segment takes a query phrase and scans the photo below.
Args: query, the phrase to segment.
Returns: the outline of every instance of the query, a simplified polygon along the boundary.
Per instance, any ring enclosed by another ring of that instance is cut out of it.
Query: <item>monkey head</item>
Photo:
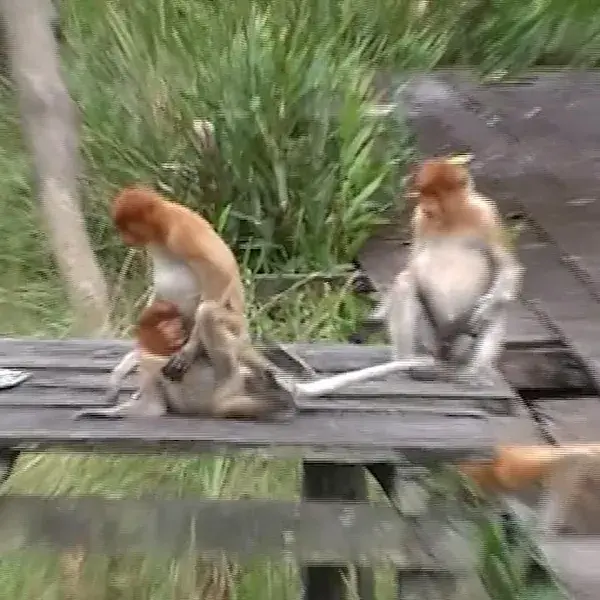
[[[137,327],[137,337],[139,346],[151,354],[159,356],[170,356],[181,349],[185,342],[185,330],[182,316],[176,304],[166,301],[155,301],[141,312]]]
[[[113,221],[125,243],[131,246],[144,246],[150,243],[161,243],[164,236],[164,224],[161,218],[161,210],[164,199],[152,189],[144,187],[129,187],[122,190],[113,200],[111,214]]]
[[[413,190],[412,195],[417,198],[417,202],[424,216],[431,221],[441,222],[450,217],[467,203],[468,190],[471,179],[468,169],[463,164],[454,164],[446,158],[431,158],[425,160],[414,169],[412,180]]]

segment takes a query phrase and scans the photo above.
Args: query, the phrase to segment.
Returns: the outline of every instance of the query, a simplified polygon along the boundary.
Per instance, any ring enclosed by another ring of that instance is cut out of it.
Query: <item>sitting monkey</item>
[[[412,376],[424,380],[447,378],[468,384],[483,385],[491,383],[490,377],[504,342],[508,304],[518,297],[523,269],[511,250],[506,245],[500,215],[493,201],[478,193],[467,168],[442,157],[425,160],[417,169],[413,177],[414,193],[418,201],[412,216],[412,241],[407,267],[397,275],[389,291],[370,321],[386,321],[395,359],[408,359],[427,349],[427,342],[433,342],[433,348],[429,348],[437,360],[434,367],[409,369]]]

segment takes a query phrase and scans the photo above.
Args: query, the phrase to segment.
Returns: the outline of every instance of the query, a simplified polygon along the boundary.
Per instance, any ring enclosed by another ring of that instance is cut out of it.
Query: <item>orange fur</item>
[[[168,200],[149,188],[139,186],[124,188],[115,198],[112,205],[112,218],[124,241],[129,245],[164,248],[171,255],[185,262],[196,277],[201,290],[202,300],[211,300],[223,302],[236,314],[243,316],[245,311],[244,292],[238,265],[233,252],[205,218],[184,206]]]
[[[418,166],[413,175],[413,194],[417,199],[417,205],[414,210],[412,219],[413,233],[417,239],[425,237],[444,235],[476,235],[494,245],[505,247],[505,242],[500,215],[492,201],[476,192],[467,168],[462,165],[453,164],[444,158],[431,158],[425,160]]]
[[[464,474],[470,477],[484,490],[509,492],[518,490],[535,483],[544,483],[552,474],[556,465],[565,455],[592,454],[600,453],[600,444],[587,444],[567,446],[551,446],[547,445],[531,446],[502,446],[497,449],[495,458],[490,462],[471,462],[462,464],[458,469]]]
[[[150,354],[156,356],[168,357],[180,350],[184,343],[183,333],[184,329],[183,318],[178,308],[174,303],[165,301],[155,301],[143,310],[138,321],[137,334],[138,347],[143,354]]]

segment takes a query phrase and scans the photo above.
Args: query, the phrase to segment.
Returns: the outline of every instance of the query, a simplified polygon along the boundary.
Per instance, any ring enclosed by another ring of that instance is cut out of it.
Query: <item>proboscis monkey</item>
[[[171,356],[181,348],[185,339],[185,329],[181,313],[174,303],[166,301],[156,301],[143,311],[138,323],[136,353],[138,365],[138,390],[126,401],[111,408],[87,409],[77,413],[76,418],[96,417],[117,418],[128,416],[159,416],[167,413],[262,420],[288,419],[296,412],[292,397],[279,388],[272,376],[273,366],[243,338],[231,333],[238,318],[219,303],[207,301],[202,303],[197,312],[196,330],[198,338],[194,340],[196,352],[189,368],[177,382],[165,378],[162,371]],[[114,370],[117,375],[112,382],[118,391],[128,370],[127,364]],[[127,356],[121,361],[126,364]]]
[[[543,533],[554,533],[564,526],[565,517],[577,499],[586,500],[587,485],[590,479],[594,481],[596,491],[600,482],[600,444],[575,444],[564,446],[539,445],[535,446],[501,446],[496,449],[496,455],[492,461],[463,463],[458,470],[475,482],[482,491],[509,494],[520,491],[535,485],[541,486],[545,491],[540,513],[539,527]],[[597,505],[595,496],[590,504]]]
[[[115,198],[112,205],[112,218],[124,242],[130,246],[145,246],[153,262],[153,280],[155,299],[171,301],[178,306],[185,319],[193,320],[200,300],[224,301],[224,306],[240,317],[240,325],[246,325],[244,316],[245,308],[244,291],[237,262],[232,251],[207,220],[199,214],[182,205],[168,200],[149,188],[141,187],[129,187],[122,190]]]
[[[207,220],[197,213],[184,206],[168,200],[150,188],[138,186],[124,188],[113,200],[111,214],[114,223],[123,241],[130,246],[145,247],[152,261],[153,281],[153,300],[165,300],[175,303],[182,314],[187,333],[193,328],[199,303],[204,300],[218,301],[236,317],[235,326],[240,336],[247,336],[244,290],[237,261],[232,251]],[[130,353],[128,362],[120,364],[121,369],[135,366],[136,355]],[[120,377],[117,371],[115,378]]]
[[[507,245],[500,214],[494,202],[478,192],[466,166],[445,158],[430,158],[420,163],[413,175],[413,196],[418,200],[412,215],[412,242],[406,268],[400,272],[372,319],[386,321],[395,359],[407,359],[423,352],[429,341],[434,343],[433,353],[438,360],[434,368],[412,369],[412,375],[423,379],[448,378],[475,385],[489,384],[505,339],[507,306],[519,296],[523,269],[513,252]],[[473,343],[462,345],[464,336],[471,337]]]

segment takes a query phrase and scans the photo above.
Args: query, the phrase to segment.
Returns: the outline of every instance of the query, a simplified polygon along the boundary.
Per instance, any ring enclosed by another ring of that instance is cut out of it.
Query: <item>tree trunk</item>
[[[74,324],[77,334],[94,334],[107,324],[109,303],[106,283],[91,248],[77,194],[77,178],[79,170],[79,159],[75,108],[62,79],[57,45],[51,27],[51,0],[0,0],[14,82],[18,89],[24,133],[30,148],[37,177],[40,201],[55,257],[65,284],[74,315]]]

